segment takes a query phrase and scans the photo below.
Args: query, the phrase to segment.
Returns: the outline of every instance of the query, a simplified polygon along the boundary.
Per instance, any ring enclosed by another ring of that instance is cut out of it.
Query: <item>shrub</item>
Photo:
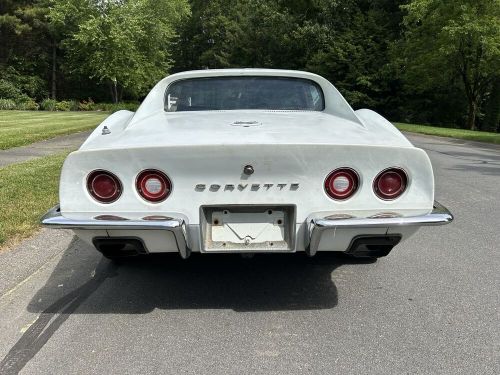
[[[70,103],[70,110],[73,111],[78,111],[79,109],[79,105],[80,103],[76,100],[71,100]]]
[[[56,100],[50,99],[46,99],[42,101],[40,105],[40,108],[45,111],[55,111],[56,109]]]
[[[129,102],[127,103],[123,103],[123,108],[121,109],[124,109],[135,112],[138,108],[140,104],[141,103],[133,102]]]
[[[0,79],[0,98],[7,99],[11,99],[15,101],[21,101],[28,98],[26,95],[21,92],[21,90],[12,83],[4,79]]]
[[[32,99],[30,98],[27,100],[25,100],[17,103],[16,108],[16,109],[21,110],[30,110],[32,111],[37,110],[39,109],[39,105]]]
[[[122,102],[120,103],[101,103],[95,104],[93,110],[115,112],[121,110],[125,110],[136,111],[139,105],[139,103],[133,102]]]
[[[78,106],[78,109],[82,111],[88,111],[95,110],[94,107],[95,103],[94,102],[90,97],[87,101],[85,100],[81,101]]]
[[[11,110],[16,109],[16,103],[11,99],[6,99],[0,98],[0,110]]]
[[[70,101],[59,101],[61,102],[57,102],[55,106],[56,111],[70,111],[71,103]]]

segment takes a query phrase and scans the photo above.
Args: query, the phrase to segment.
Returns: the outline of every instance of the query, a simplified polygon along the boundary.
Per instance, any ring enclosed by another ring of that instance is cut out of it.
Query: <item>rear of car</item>
[[[401,240],[415,232],[420,226],[444,224],[452,220],[451,213],[434,203],[434,184],[431,164],[425,152],[412,146],[393,126],[380,116],[370,111],[353,112],[333,86],[320,77],[308,73],[265,70],[227,70],[185,73],[168,77],[155,87],[135,115],[124,112],[114,114],[100,126],[80,149],[68,157],[61,173],[60,204],[42,220],[48,226],[73,229],[77,235],[110,257],[140,253],[177,252],[185,258],[194,250],[205,253],[224,252],[285,252],[306,251],[310,256],[319,251],[346,251],[357,256],[384,256]]]

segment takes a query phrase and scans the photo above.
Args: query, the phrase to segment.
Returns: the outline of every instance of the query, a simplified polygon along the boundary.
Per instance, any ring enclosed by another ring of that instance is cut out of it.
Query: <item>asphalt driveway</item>
[[[4,150],[0,150],[0,168],[12,164],[26,161],[41,157],[50,155],[68,150],[72,150],[77,148],[88,138],[92,131],[84,131],[62,136],[55,137],[47,140],[36,142],[26,146],[17,147]]]

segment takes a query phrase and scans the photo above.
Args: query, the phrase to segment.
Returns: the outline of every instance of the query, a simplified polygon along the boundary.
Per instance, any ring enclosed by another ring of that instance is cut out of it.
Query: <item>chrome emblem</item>
[[[285,183],[280,183],[276,184],[270,183],[266,183],[262,184],[258,183],[254,183],[250,184],[246,183],[240,183],[236,185],[234,184],[212,184],[208,185],[204,184],[195,184],[195,190],[200,192],[208,190],[212,192],[223,191],[232,191],[236,190],[243,191],[249,190],[250,191],[268,191],[274,188],[279,191],[283,191],[287,190],[294,191],[298,190],[300,187],[300,183],[293,183],[289,184]]]

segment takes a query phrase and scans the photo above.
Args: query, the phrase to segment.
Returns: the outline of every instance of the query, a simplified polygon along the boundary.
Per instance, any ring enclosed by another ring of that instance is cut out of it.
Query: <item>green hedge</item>
[[[136,111],[140,104],[136,102],[108,103],[94,103],[91,99],[79,101],[77,100],[68,100],[58,101],[51,99],[44,99],[41,103],[36,103],[32,98],[24,97],[18,100],[2,98],[0,98],[0,110],[31,110],[54,111],[98,111],[115,112],[119,110],[125,110]]]

